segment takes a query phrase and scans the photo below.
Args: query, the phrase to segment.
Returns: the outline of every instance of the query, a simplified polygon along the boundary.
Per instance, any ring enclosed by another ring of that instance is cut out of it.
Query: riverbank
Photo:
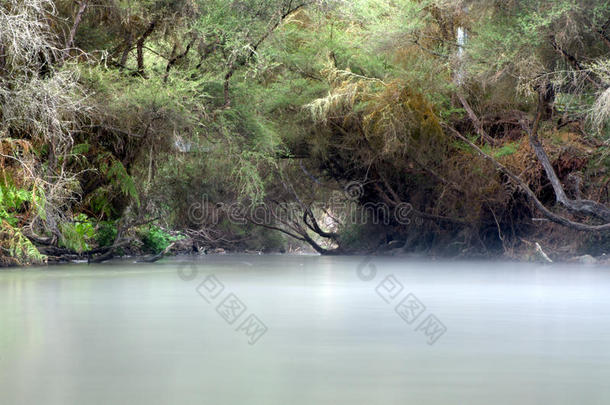
[[[139,263],[153,263],[165,258],[180,257],[227,256],[243,255],[252,256],[302,256],[317,255],[323,256],[311,249],[301,248],[287,250],[267,251],[259,251],[247,249],[229,249],[209,247],[199,247],[190,239],[185,239],[177,243],[173,243],[161,252],[155,254],[143,252],[141,249],[131,248],[127,246],[115,250],[109,255],[110,249],[99,249],[93,252],[79,253],[63,249],[40,249],[49,254],[44,264],[54,266],[54,265],[87,263],[91,264],[108,262],[114,260],[129,260]],[[588,255],[574,255],[566,254],[560,255],[553,253],[547,254],[537,242],[534,248],[524,251],[519,254],[499,255],[491,258],[480,255],[449,257],[427,253],[407,252],[399,248],[380,249],[375,252],[368,251],[352,252],[341,256],[393,257],[405,261],[418,261],[422,260],[439,261],[451,260],[456,262],[479,261],[509,261],[517,263],[575,264],[580,265],[610,266],[610,256],[606,254],[596,256]],[[21,267],[17,265],[3,266],[0,262],[0,267]]]

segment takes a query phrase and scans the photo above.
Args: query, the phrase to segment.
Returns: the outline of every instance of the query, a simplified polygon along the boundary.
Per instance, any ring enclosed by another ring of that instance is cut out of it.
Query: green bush
[[[23,189],[19,189],[12,185],[2,186],[0,184],[0,220],[5,220],[12,226],[16,226],[19,221],[15,214],[23,210],[25,204],[31,202],[33,199],[33,193]]]
[[[142,241],[145,250],[156,254],[161,252],[169,246],[173,242],[182,238],[170,234],[158,226],[153,225],[140,232],[140,237]]]
[[[111,222],[100,222],[97,227],[95,234],[95,240],[98,246],[103,247],[109,246],[113,244],[117,236],[117,228],[115,223]]]
[[[60,241],[60,245],[77,252],[81,252],[90,250],[90,246],[89,243],[95,234],[95,229],[92,221],[86,215],[81,213],[74,217],[73,223],[65,223],[60,226],[62,237]]]

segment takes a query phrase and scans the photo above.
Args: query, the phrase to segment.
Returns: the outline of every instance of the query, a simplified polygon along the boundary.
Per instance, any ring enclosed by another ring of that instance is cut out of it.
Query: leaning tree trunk
[[[88,0],[84,0],[79,2],[79,8],[76,15],[72,26],[70,31],[68,40],[66,44],[67,52],[74,46],[74,42],[77,30],[82,20],[83,15],[85,12],[88,5]]]
[[[137,70],[138,74],[143,75],[145,70],[144,63],[143,48],[146,40],[153,32],[157,24],[157,20],[153,20],[150,24],[146,30],[138,40],[136,45],[137,55]]]
[[[511,182],[522,190],[528,198],[548,220],[566,227],[582,231],[587,231],[610,232],[610,222],[600,225],[591,225],[572,221],[551,211],[540,201],[536,195],[523,180],[513,173],[506,167],[489,155],[451,126],[446,125],[445,127],[452,132],[455,136],[469,145],[482,157],[491,163],[500,171],[506,175]]]
[[[567,195],[542,145],[538,136],[539,125],[544,111],[545,100],[543,92],[539,92],[539,100],[537,114],[532,127],[525,126],[529,139],[531,145],[539,161],[543,167],[556,195],[556,201],[573,213],[589,216],[593,216],[606,222],[610,222],[610,209],[604,205],[594,201],[581,199],[571,200]]]

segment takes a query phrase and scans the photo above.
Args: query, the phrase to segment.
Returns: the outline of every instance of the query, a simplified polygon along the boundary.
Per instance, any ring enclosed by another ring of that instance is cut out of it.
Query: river
[[[86,405],[91,404],[279,404],[494,404],[610,404],[610,269],[577,265],[547,265],[498,262],[445,262],[390,258],[229,255],[166,259],[154,264],[137,264],[127,260],[98,265],[79,264],[0,271],[0,404]]]

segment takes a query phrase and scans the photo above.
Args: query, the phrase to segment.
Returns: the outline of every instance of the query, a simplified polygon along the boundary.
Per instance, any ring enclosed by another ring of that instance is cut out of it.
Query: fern
[[[114,160],[109,169],[107,173],[108,177],[110,178],[114,185],[118,186],[122,193],[130,197],[135,200],[139,206],[139,198],[135,182],[131,176],[127,172],[123,164],[117,160]]]
[[[47,256],[41,254],[28,238],[18,229],[6,221],[0,219],[0,258],[3,262],[7,262],[11,264],[21,265],[40,264],[47,261]],[[3,256],[8,256],[9,259],[3,258]]]
[[[19,222],[18,214],[19,214],[26,210],[27,203],[36,203],[34,196],[36,192],[18,188],[12,185],[6,185],[4,186],[0,185],[0,220],[4,220],[13,226],[17,226]]]
[[[89,241],[95,236],[95,229],[91,220],[84,214],[79,214],[74,219],[74,223],[65,223],[60,226],[62,237],[60,241],[60,244],[65,247],[80,253],[90,249]]]

